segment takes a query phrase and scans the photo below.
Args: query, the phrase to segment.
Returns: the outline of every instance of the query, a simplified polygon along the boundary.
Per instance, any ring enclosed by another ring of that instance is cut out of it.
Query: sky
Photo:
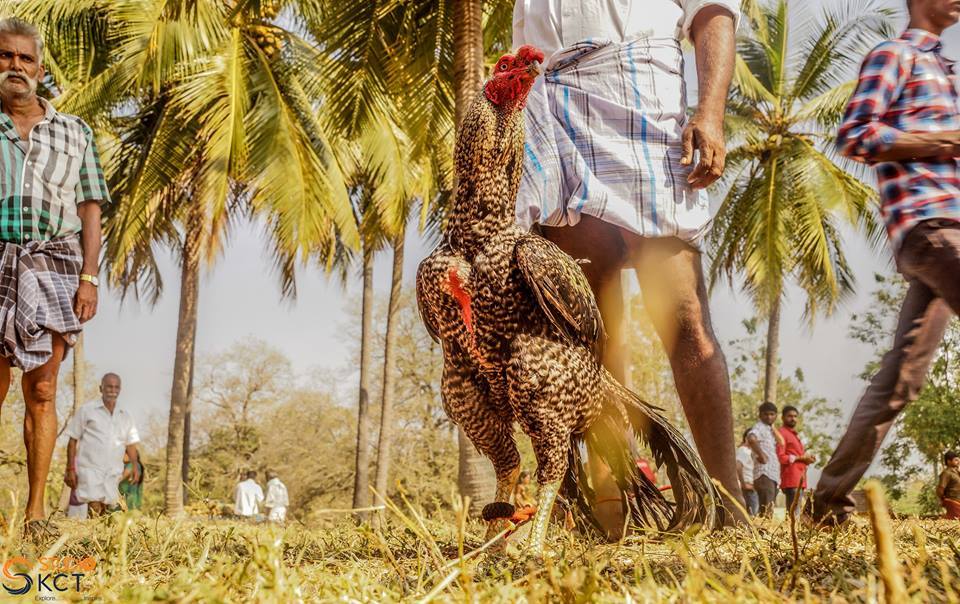
[[[303,375],[344,368],[351,358],[351,349],[345,344],[355,331],[350,325],[359,297],[359,275],[355,272],[346,287],[314,268],[300,269],[296,301],[282,301],[258,225],[239,225],[218,263],[203,275],[200,293],[197,347],[198,357],[223,351],[236,341],[249,336],[260,338],[289,356]],[[123,377],[121,404],[131,411],[140,426],[165,424],[172,374],[177,323],[179,275],[171,258],[165,258],[162,263],[167,290],[154,308],[129,299],[122,303],[115,291],[103,288],[99,313],[86,329],[86,348],[88,360],[98,372],[112,371]],[[892,272],[888,254],[870,249],[858,235],[848,234],[846,248],[858,282],[856,294],[832,318],[821,319],[811,328],[801,319],[803,300],[797,291],[789,291],[782,320],[782,359],[784,375],[802,368],[810,392],[840,404],[847,415],[864,387],[857,376],[874,352],[846,337],[852,314],[866,309],[874,272]],[[722,287],[715,292],[711,302],[714,324],[725,349],[729,341],[743,335],[742,320],[753,315],[748,299]],[[417,264],[430,250],[417,233],[408,236],[405,269],[405,285],[411,285]],[[382,254],[375,265],[376,287],[381,296],[388,294],[390,255]],[[946,55],[960,57],[960,30],[946,35]],[[816,10],[837,0],[806,0],[802,3]],[[886,0],[885,5],[896,6],[899,0]]]

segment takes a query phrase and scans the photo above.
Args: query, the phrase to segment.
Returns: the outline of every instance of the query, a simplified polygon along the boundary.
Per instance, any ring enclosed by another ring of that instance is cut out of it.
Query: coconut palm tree
[[[112,283],[156,299],[162,286],[153,253],[158,245],[173,245],[181,264],[181,297],[167,442],[165,504],[168,515],[182,512],[181,473],[185,414],[189,411],[189,386],[195,339],[200,270],[212,264],[222,249],[231,221],[257,214],[265,222],[284,293],[295,294],[293,275],[297,260],[318,249],[333,250],[336,242],[356,247],[359,241],[346,189],[314,110],[316,83],[301,76],[302,66],[316,63],[316,49],[299,35],[296,21],[283,28],[277,15],[284,9],[310,10],[311,2],[257,0],[81,0],[67,4],[53,0],[28,0],[17,4],[17,12],[38,22],[51,23],[50,45],[73,57],[68,64],[81,63],[90,46],[74,42],[102,38],[111,50],[101,69],[91,77],[69,81],[59,102],[63,109],[113,122],[117,131],[109,175],[119,202],[109,217],[106,235],[108,274]],[[87,26],[82,36],[62,32],[64,23]]]
[[[324,79],[336,87],[325,96],[331,106],[340,108],[340,126],[348,130],[365,125],[390,122],[389,114],[396,111],[410,145],[407,165],[423,162],[425,153],[429,169],[423,171],[423,179],[449,182],[454,126],[479,90],[484,76],[485,55],[506,51],[509,44],[513,0],[467,0],[449,3],[443,0],[396,0],[332,2],[324,23],[318,25],[317,41],[333,51],[337,59]],[[460,433],[460,492],[472,499],[472,511],[477,513],[484,503],[492,499],[496,483],[490,465]],[[386,488],[392,415],[391,338],[386,339],[385,382],[376,488],[380,494]],[[431,232],[442,223],[445,203],[421,203],[421,225]],[[395,257],[392,292],[400,292],[397,280],[403,277]],[[405,212],[392,212],[394,217],[406,216]],[[388,334],[393,314],[388,313]],[[401,196],[383,195],[399,201]]]
[[[791,13],[787,0],[745,0],[744,7],[752,32],[738,41],[734,88],[729,99],[726,126],[730,143],[725,179],[720,184],[727,190],[710,236],[711,285],[725,278],[732,284],[738,276],[756,308],[768,318],[765,398],[776,401],[780,313],[787,281],[794,281],[806,295],[806,315],[811,322],[818,312],[831,313],[842,299],[852,291],[854,279],[844,251],[840,228],[845,223],[861,230],[877,241],[880,233],[874,211],[875,191],[856,177],[847,163],[837,158],[832,141],[854,83],[847,80],[872,42],[890,35],[891,12],[874,1],[853,1],[826,11],[816,19],[805,6]]]

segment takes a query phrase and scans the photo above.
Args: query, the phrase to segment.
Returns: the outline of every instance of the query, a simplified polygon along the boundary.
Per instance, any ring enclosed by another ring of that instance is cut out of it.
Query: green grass
[[[466,522],[461,539],[455,514],[427,519],[407,508],[388,513],[382,531],[343,520],[321,529],[294,523],[284,528],[196,517],[177,521],[134,514],[117,514],[91,522],[57,520],[63,536],[40,547],[22,541],[13,521],[3,532],[0,550],[4,560],[16,555],[94,557],[98,568],[82,580],[83,592],[69,594],[69,598],[113,602],[175,601],[180,602],[419,601],[429,594],[438,601],[512,602],[663,601],[833,601],[882,602],[882,582],[875,563],[873,535],[867,518],[857,518],[846,528],[827,532],[798,529],[799,558],[795,561],[788,523],[762,525],[756,534],[744,529],[663,539],[631,538],[621,544],[603,545],[552,529],[550,546],[559,556],[542,564],[524,558],[479,567],[475,559],[457,563],[461,545],[466,553],[481,544],[482,525]],[[907,588],[917,601],[960,602],[960,522],[894,520],[893,531]],[[33,595],[13,598],[0,591],[0,597],[20,601],[34,600]]]

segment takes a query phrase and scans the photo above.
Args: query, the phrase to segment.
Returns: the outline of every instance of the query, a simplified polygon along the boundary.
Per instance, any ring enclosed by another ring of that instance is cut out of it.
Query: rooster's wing
[[[587,346],[599,357],[605,335],[601,315],[587,278],[578,264],[555,244],[537,235],[529,235],[517,241],[514,254],[516,262],[526,282],[536,297],[541,308],[551,323],[572,342]]]

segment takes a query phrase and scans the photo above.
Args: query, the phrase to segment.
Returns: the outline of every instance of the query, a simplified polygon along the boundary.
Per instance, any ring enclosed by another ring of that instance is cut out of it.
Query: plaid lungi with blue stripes
[[[536,223],[552,226],[574,225],[584,212],[643,236],[654,237],[676,236],[697,246],[714,215],[706,192],[692,190],[686,180],[693,166],[681,166],[682,148],[681,137],[686,121],[686,92],[683,77],[683,55],[677,40],[643,38],[620,44],[604,40],[586,40],[553,55],[547,62],[544,77],[538,80],[528,98],[525,114],[526,135],[524,171],[517,200],[517,223],[528,228]]]
[[[46,241],[31,241],[23,245],[0,241],[0,336],[0,352],[10,363],[26,372],[40,367],[50,359],[52,352],[52,333],[62,334],[68,345],[74,345],[82,327],[74,311],[74,301],[82,265],[82,248],[78,234]]]

